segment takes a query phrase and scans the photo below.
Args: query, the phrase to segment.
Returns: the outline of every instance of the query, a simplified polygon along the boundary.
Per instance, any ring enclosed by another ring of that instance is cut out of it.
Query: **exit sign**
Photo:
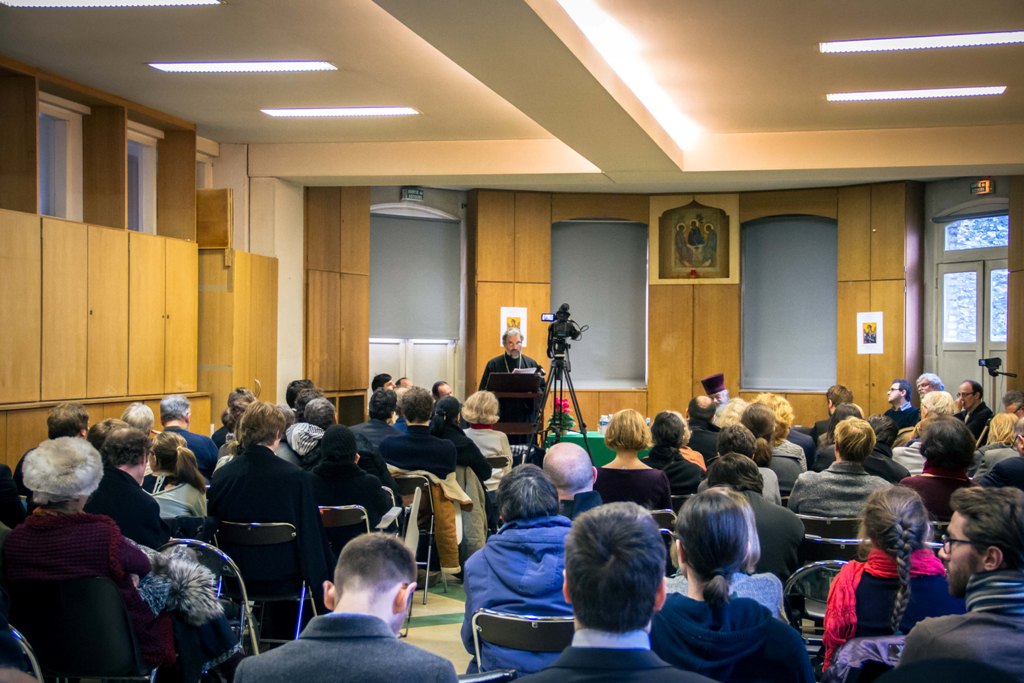
[[[401,200],[406,201],[413,201],[422,202],[424,198],[424,190],[420,187],[401,187]]]
[[[995,190],[993,181],[989,178],[977,180],[971,183],[971,193],[974,195],[985,195],[992,194]]]

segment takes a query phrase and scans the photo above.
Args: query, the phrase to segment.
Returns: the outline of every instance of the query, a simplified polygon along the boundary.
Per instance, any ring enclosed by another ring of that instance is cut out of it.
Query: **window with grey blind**
[[[809,216],[786,216],[761,219],[744,223],[741,229],[742,307],[742,336],[741,389],[748,390],[822,391],[836,382],[837,222],[832,219]],[[715,339],[709,330],[708,343],[729,343],[729,340]]]
[[[580,341],[570,342],[571,377],[576,388],[610,388],[643,387],[646,382],[647,324],[647,226],[639,223],[588,221],[569,221],[554,224],[552,228],[551,276],[552,312],[563,303],[570,303],[572,318],[581,325],[590,325]],[[547,364],[543,343],[536,348],[531,344],[530,356]]]
[[[460,292],[460,226],[458,222],[388,216],[371,215],[370,250],[370,337],[390,338],[458,339],[459,334]]]

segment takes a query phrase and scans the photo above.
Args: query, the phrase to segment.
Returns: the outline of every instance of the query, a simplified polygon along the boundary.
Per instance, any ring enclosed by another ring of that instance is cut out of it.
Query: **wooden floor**
[[[461,584],[450,583],[446,594],[442,585],[436,585],[431,583],[426,606],[422,604],[422,591],[416,591],[408,637],[405,641],[445,658],[452,662],[457,674],[465,673],[472,656],[463,647],[460,635],[460,630],[463,622],[465,603],[465,594]]]

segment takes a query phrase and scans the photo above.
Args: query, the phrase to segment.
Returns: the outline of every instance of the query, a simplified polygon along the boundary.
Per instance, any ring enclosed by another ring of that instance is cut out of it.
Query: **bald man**
[[[710,464],[717,456],[717,446],[719,427],[712,422],[715,416],[717,405],[710,396],[702,395],[692,398],[687,408],[686,415],[691,432],[689,447],[699,452],[704,458],[705,463]]]
[[[559,514],[572,519],[586,511],[602,504],[601,495],[592,489],[598,473],[587,452],[578,445],[566,442],[560,442],[548,449],[543,460],[543,469],[555,485],[558,492],[559,504]]]

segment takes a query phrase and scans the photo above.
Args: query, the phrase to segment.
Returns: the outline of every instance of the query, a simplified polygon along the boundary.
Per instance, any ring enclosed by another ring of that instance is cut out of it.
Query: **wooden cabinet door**
[[[177,239],[167,239],[165,243],[166,257],[164,388],[165,393],[191,392],[196,390],[198,361],[198,249],[196,244]]]
[[[4,330],[0,337],[0,403],[30,402],[39,400],[40,390],[41,292],[42,267],[40,231],[40,219],[36,215],[0,210],[0,241],[3,245],[0,254],[0,318]]]
[[[232,387],[245,386],[255,391],[256,387],[254,381],[256,374],[254,355],[254,345],[251,339],[253,304],[254,295],[252,289],[253,256],[247,252],[235,251],[232,259],[230,283],[233,300],[232,317],[232,327],[233,333],[231,349]]]
[[[251,352],[255,378],[259,383],[261,390],[260,396],[264,400],[271,401],[275,400],[277,387],[277,340],[278,262],[274,258],[252,255],[251,281],[250,319],[252,326],[250,337],[252,341]]]
[[[341,299],[342,275],[338,273],[313,270],[307,270],[306,303],[305,367],[307,376],[319,387],[325,390],[339,390],[341,386],[341,373],[339,353],[339,338],[341,331]]]
[[[87,386],[87,359],[88,295],[86,286],[88,267],[88,235],[86,225],[45,217],[42,220],[42,315],[41,358],[42,366],[40,399],[45,400],[59,400],[85,397]]]
[[[363,275],[341,274],[340,309],[341,333],[337,350],[340,362],[340,390],[366,388],[369,372],[369,276]]]
[[[165,328],[165,239],[158,237],[132,232],[129,236],[129,353],[128,395],[161,394],[164,388]]]
[[[88,260],[88,314],[87,395],[91,397],[123,396],[127,394],[128,375],[129,297],[129,235],[127,231],[89,225],[88,232],[89,253]]]

